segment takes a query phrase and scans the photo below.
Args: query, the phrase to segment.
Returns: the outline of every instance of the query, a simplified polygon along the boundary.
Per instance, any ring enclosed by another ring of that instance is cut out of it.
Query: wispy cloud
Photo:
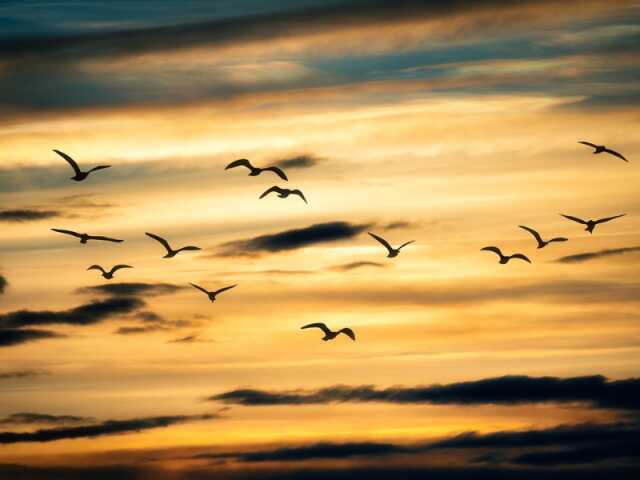
[[[111,296],[124,297],[135,297],[143,295],[148,296],[156,296],[176,293],[186,287],[165,283],[122,282],[124,283],[111,283],[88,287],[83,287],[77,290],[78,293],[93,294],[97,293]]]
[[[0,372],[0,380],[15,379],[33,378],[38,376],[49,375],[49,372],[43,370],[26,369],[22,370],[7,371]]]
[[[61,216],[60,212],[51,210],[16,209],[14,210],[0,210],[0,221],[5,222],[19,223],[23,222],[36,221]]]
[[[571,255],[558,258],[555,262],[562,263],[572,264],[577,263],[581,263],[605,257],[624,255],[624,254],[631,253],[640,252],[640,246],[635,246],[633,247],[629,247],[613,249],[608,249]]]
[[[24,328],[4,328],[0,327],[0,347],[8,347],[43,339],[60,338],[65,336],[49,330]]]
[[[349,271],[353,270],[367,267],[382,268],[386,268],[388,265],[377,262],[367,261],[355,261],[357,262],[352,262],[344,264],[333,266],[328,268],[329,270],[338,271]]]
[[[279,160],[274,164],[277,166],[284,169],[305,169],[310,168],[316,165],[320,160],[316,157],[312,155],[305,154]]]
[[[4,418],[0,419],[0,425],[21,425],[40,424],[59,425],[80,424],[94,422],[95,420],[90,417],[84,417],[72,415],[56,415],[28,412],[22,412],[18,413],[12,414]]]

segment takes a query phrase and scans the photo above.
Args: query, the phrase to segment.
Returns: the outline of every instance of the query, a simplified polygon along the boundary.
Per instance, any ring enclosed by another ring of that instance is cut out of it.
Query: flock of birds
[[[288,181],[288,177],[282,169],[276,166],[270,166],[263,168],[256,167],[247,159],[239,159],[227,164],[225,170],[241,167],[249,169],[249,176],[257,176],[265,172],[272,172],[284,181]],[[55,153],[61,156],[73,169],[74,175],[71,179],[78,182],[86,180],[91,173],[103,169],[110,168],[110,165],[99,165],[83,172],[74,159],[62,151],[53,149]],[[335,339],[339,334],[343,334],[355,341],[357,337],[351,328],[343,328],[334,332],[323,323],[317,322],[302,326],[301,329],[318,328],[325,334],[322,340],[326,341]],[[166,239],[154,233],[145,232],[146,235],[160,243],[166,251],[164,258],[172,258],[184,251],[199,251],[200,247],[189,245],[174,249]],[[52,228],[53,231],[79,238],[81,244],[86,244],[89,240],[120,243],[125,240],[102,236],[92,235],[64,229]],[[593,220],[586,220],[570,215],[560,214],[567,219],[585,225],[585,230],[592,234],[597,225],[622,217],[624,214]],[[492,252],[499,256],[499,264],[506,264],[513,259],[518,259],[531,263],[530,259],[523,253],[516,253],[506,256],[498,246],[487,246],[480,250]],[[388,241],[376,234],[368,232],[371,237],[385,247],[388,259],[397,257],[402,249],[415,241],[408,241],[395,248]],[[274,185],[260,195],[261,199],[274,192],[281,198],[286,198],[291,195],[297,195],[307,204],[307,199],[299,189],[287,189]],[[552,243],[569,241],[564,237],[554,237],[546,240],[534,229],[523,225],[518,226],[531,234],[536,241],[538,250]],[[86,270],[99,270],[104,279],[111,280],[118,270],[133,268],[131,265],[119,264],[106,271],[101,265],[92,265]],[[215,302],[218,294],[235,288],[237,284],[224,287],[214,291],[210,291],[194,283],[188,283],[193,287],[206,295],[211,302]],[[601,145],[597,145],[586,141],[578,142],[594,148],[594,154],[607,153],[628,162],[626,158],[618,152]]]

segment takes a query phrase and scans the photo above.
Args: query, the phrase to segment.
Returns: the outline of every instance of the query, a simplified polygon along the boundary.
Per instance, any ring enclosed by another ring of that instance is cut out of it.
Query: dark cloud
[[[10,379],[14,379],[31,378],[38,376],[49,375],[49,373],[45,371],[41,370],[30,370],[21,370],[0,372],[0,380]]]
[[[182,337],[171,340],[167,343],[193,343],[201,341],[198,336],[199,335],[189,335]]]
[[[20,222],[35,221],[60,216],[60,212],[51,210],[38,210],[17,209],[13,210],[0,210],[0,221],[7,222]]]
[[[125,335],[141,334],[153,332],[170,330],[194,326],[197,322],[182,320],[169,320],[154,312],[148,311],[142,311],[136,313],[132,318],[142,323],[142,325],[120,327],[119,329],[115,331],[116,334]]]
[[[622,255],[627,253],[640,252],[640,246],[636,246],[634,247],[630,247],[614,249],[606,249],[592,252],[588,252],[561,257],[556,260],[556,262],[570,264],[581,263],[596,259],[605,257]]]
[[[331,267],[329,267],[329,270],[340,271],[348,271],[365,267],[385,268],[388,265],[377,262],[367,261],[355,261],[357,262],[352,262]]]
[[[617,459],[625,459],[632,460],[636,462],[640,461],[640,442],[637,431],[635,437],[608,443],[596,440],[594,445],[583,447],[567,448],[556,450],[537,452],[530,452],[522,454],[512,460],[512,463],[535,466],[588,464]]]
[[[0,294],[4,293],[5,290],[8,284],[7,280],[1,274],[0,277]]]
[[[7,347],[44,339],[53,338],[60,338],[65,336],[49,330],[35,329],[2,328],[0,329],[0,347]]]
[[[310,168],[317,164],[320,160],[316,157],[312,155],[300,155],[280,160],[275,163],[276,167],[277,166],[284,169],[303,169]]]
[[[348,239],[357,235],[371,225],[365,224],[353,224],[341,221],[310,225],[304,228],[289,230],[273,234],[264,235],[252,238],[228,242],[221,245],[220,256],[232,256],[255,255],[267,252],[271,253],[298,249],[317,244]]]
[[[216,415],[207,414],[203,415],[181,416],[166,416],[152,417],[124,420],[109,420],[98,424],[69,427],[42,429],[31,432],[0,432],[0,444],[10,444],[24,442],[46,442],[69,439],[86,438],[92,438],[109,435],[138,432],[145,430],[159,428],[187,422],[205,420],[216,418]]]
[[[95,420],[90,417],[84,417],[69,415],[55,415],[27,412],[22,412],[18,413],[12,414],[4,418],[0,419],[0,425],[23,425],[38,424],[63,425],[83,423],[93,422]]]
[[[112,283],[82,288],[77,290],[78,293],[93,294],[101,294],[113,296],[127,297],[148,296],[156,296],[176,293],[178,291],[186,287],[165,283],[133,283]]]
[[[519,405],[537,403],[567,403],[584,402],[594,407],[625,410],[640,410],[640,379],[631,379],[611,381],[602,376],[589,376],[565,378],[549,377],[506,376],[487,379],[443,385],[379,388],[370,385],[360,386],[336,386],[309,391],[271,391],[251,389],[239,389],[211,396],[209,400],[248,406],[325,404],[339,402],[381,402],[401,404],[410,404],[421,403],[442,405],[446,404],[473,405],[493,404],[502,405]]]
[[[407,221],[395,221],[382,226],[383,229],[388,230],[403,229],[412,227],[416,226],[412,223]]]

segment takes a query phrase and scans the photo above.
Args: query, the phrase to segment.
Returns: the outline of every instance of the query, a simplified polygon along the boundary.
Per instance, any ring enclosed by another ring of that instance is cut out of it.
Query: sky
[[[327,1],[26,1],[0,1],[0,477],[29,479],[278,479],[405,478],[460,479],[635,478],[640,470],[640,299],[640,170],[640,4],[637,0]],[[356,342],[343,335],[325,343],[320,330],[300,328],[315,321],[355,331]],[[278,166],[287,173],[287,183],[268,170],[254,177],[243,167],[224,169],[240,157],[259,167]],[[84,168],[111,165],[76,183],[70,166],[52,149],[64,151]],[[144,232],[165,236],[174,248],[191,244],[202,248],[165,259],[163,247]],[[124,239],[122,243],[89,241],[86,245],[52,227]],[[514,259],[502,265],[486,245],[525,254],[532,263]],[[626,215],[596,227],[592,234],[560,213],[587,220]],[[309,204],[298,197],[259,196],[271,186],[302,190]],[[414,240],[394,259],[367,231],[381,236],[395,246]],[[89,266],[133,265],[107,280]],[[522,225],[537,229],[544,239],[566,237],[541,249]],[[212,302],[189,282],[214,290],[238,284]],[[626,161],[577,142],[604,145],[624,155]]]

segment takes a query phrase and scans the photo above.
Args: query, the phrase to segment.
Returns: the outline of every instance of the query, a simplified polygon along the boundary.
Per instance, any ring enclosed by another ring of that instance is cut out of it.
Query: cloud
[[[414,227],[416,226],[414,223],[406,221],[395,221],[382,226],[383,230],[389,230],[402,229]]]
[[[111,283],[88,287],[84,287],[77,290],[78,293],[89,294],[101,294],[113,296],[130,297],[143,296],[156,296],[176,293],[185,287],[175,285],[166,283],[140,283]]]
[[[371,225],[365,224],[353,224],[343,221],[332,222],[317,224],[302,228],[289,230],[273,234],[264,235],[242,240],[231,241],[221,245],[220,256],[233,256],[256,255],[267,252],[271,253],[298,249],[317,244],[348,239],[357,235]]]
[[[0,294],[4,293],[5,290],[8,284],[7,280],[1,274],[0,277]]]
[[[124,326],[115,331],[116,334],[123,335],[141,334],[159,331],[163,331],[194,326],[197,322],[182,320],[168,320],[154,312],[148,311],[141,311],[134,314],[134,319],[142,322],[142,326]]]
[[[4,418],[0,419],[0,425],[18,425],[41,424],[59,425],[60,424],[73,424],[93,422],[95,420],[90,417],[84,417],[69,415],[55,415],[27,412],[21,412],[19,413],[12,414]]]
[[[18,209],[13,210],[0,210],[0,222],[20,222],[35,221],[60,216],[60,212],[49,210],[38,210]]]
[[[300,155],[280,160],[275,163],[276,167],[277,166],[284,169],[303,169],[310,168],[317,164],[320,160],[316,157],[312,155]]]
[[[30,378],[38,376],[49,375],[49,373],[45,371],[39,370],[31,370],[27,369],[25,370],[20,370],[0,372],[0,380],[11,379],[15,379]]]
[[[195,335],[189,335],[171,340],[167,343],[187,343],[206,342],[203,340],[199,339],[198,335],[193,334]]]
[[[380,402],[400,404],[473,405],[518,405],[542,403],[569,403],[582,402],[594,407],[617,410],[640,410],[640,379],[631,379],[611,381],[601,375],[565,378],[549,377],[507,376],[443,385],[380,388],[371,385],[357,386],[335,386],[309,391],[300,390],[290,391],[271,391],[252,389],[238,389],[211,396],[208,400],[248,406],[325,404],[341,402]]]
[[[625,459],[637,461],[640,450],[640,440],[638,440],[638,432],[636,432],[635,438],[621,439],[619,441],[606,443],[595,440],[595,445],[540,452],[530,452],[522,454],[511,460],[513,463],[525,465],[538,466],[588,464],[617,459]]]
[[[640,252],[640,246],[634,246],[636,247],[631,247],[612,249],[606,249],[592,252],[588,252],[561,257],[556,260],[556,262],[570,264],[587,262],[596,259],[605,257],[622,255],[627,253]]]
[[[349,271],[365,267],[386,268],[388,265],[377,262],[367,261],[355,261],[357,262],[352,262],[331,267],[327,268],[330,270],[339,271]]]
[[[30,342],[43,339],[64,337],[65,336],[49,330],[33,329],[1,328],[0,329],[0,347],[7,347]]]
[[[109,435],[139,432],[145,430],[166,427],[177,424],[216,418],[212,413],[203,415],[147,417],[127,420],[109,420],[97,424],[72,427],[66,427],[42,429],[31,432],[0,432],[0,444],[9,444],[25,442],[48,442],[68,439],[87,438],[92,438]]]

